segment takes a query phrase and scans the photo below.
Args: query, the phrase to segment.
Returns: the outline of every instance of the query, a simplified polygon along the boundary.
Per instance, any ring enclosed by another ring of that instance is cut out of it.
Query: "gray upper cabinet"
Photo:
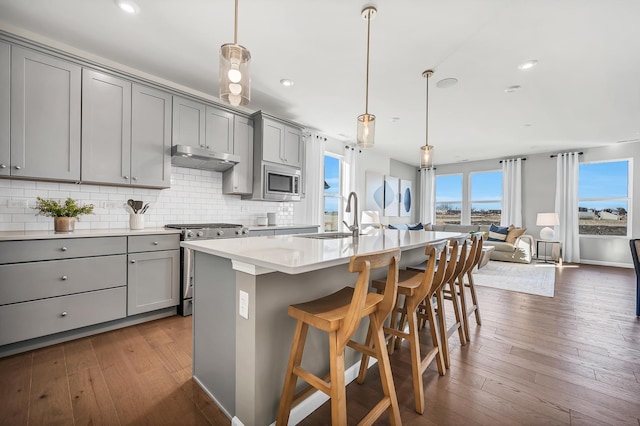
[[[223,193],[228,194],[251,194],[253,189],[253,120],[236,115],[234,125],[234,147],[233,154],[240,156],[240,162],[230,169],[224,172],[223,177]]]
[[[170,155],[171,143],[171,108],[172,102],[171,95],[162,91],[133,83],[132,91],[131,144],[131,174],[132,184],[141,186],[166,188],[170,187],[171,159]]]
[[[11,52],[11,176],[76,181],[80,180],[80,130],[81,108],[81,70],[80,66],[43,54],[19,47],[13,46]]]
[[[173,117],[172,140],[172,145],[186,145],[198,148],[206,148],[205,127],[206,105],[184,98],[173,96]]]
[[[82,89],[82,181],[118,184],[129,184],[131,180],[130,172],[131,152],[131,83],[126,80],[83,68]]]
[[[10,174],[10,108],[10,93],[11,53],[11,48],[9,44],[0,42],[0,176],[9,176]]]
[[[254,115],[256,122],[256,126],[259,126],[259,130],[256,135],[256,144],[262,147],[262,160],[275,163],[301,168],[303,164],[303,153],[302,130],[266,116],[260,112]]]
[[[211,106],[206,106],[205,142],[206,148],[216,152],[225,153],[234,153],[234,114]]]

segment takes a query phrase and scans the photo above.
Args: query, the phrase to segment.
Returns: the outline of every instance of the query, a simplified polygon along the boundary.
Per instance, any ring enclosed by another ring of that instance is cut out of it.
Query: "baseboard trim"
[[[635,265],[631,264],[615,262],[609,262],[593,260],[581,259],[580,262],[582,264],[587,264],[599,266],[606,266],[615,267],[628,268],[633,269]]]
[[[236,417],[231,415],[219,402],[209,391],[198,378],[194,375],[192,375],[192,378],[198,385],[214,402],[217,406],[227,417],[227,418],[232,419],[232,426],[243,426],[243,423],[239,421]]]

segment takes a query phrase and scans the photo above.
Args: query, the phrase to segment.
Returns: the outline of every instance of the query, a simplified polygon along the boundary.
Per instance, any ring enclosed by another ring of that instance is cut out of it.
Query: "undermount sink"
[[[294,236],[305,238],[320,239],[335,239],[352,237],[353,236],[351,232],[333,232],[329,233],[307,234],[299,234]]]

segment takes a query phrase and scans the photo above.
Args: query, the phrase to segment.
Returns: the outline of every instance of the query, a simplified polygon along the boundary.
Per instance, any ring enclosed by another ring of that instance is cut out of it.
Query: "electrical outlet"
[[[8,203],[8,207],[11,208],[27,208],[28,206],[28,201],[26,200],[9,200]]]
[[[117,208],[117,207],[121,206],[121,204],[115,201],[105,201],[104,204],[104,208],[109,209]]]
[[[248,293],[244,291],[239,291],[239,315],[244,318],[248,320],[249,297]]]

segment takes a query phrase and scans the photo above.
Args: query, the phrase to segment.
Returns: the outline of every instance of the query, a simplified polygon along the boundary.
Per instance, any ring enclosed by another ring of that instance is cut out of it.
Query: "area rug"
[[[537,264],[533,262],[529,264],[525,264],[495,261],[490,261],[485,265],[474,273],[474,283],[481,286],[491,287],[518,292],[550,297],[554,297],[555,271],[555,264]]]

